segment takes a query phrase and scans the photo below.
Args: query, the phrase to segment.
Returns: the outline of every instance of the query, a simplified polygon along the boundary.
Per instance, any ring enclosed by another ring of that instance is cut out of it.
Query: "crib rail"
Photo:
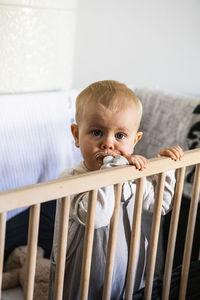
[[[80,299],[83,300],[87,299],[88,292],[93,239],[95,210],[97,189],[103,186],[114,184],[116,198],[114,212],[111,221],[108,246],[104,287],[103,292],[103,299],[110,299],[112,276],[116,239],[120,199],[122,183],[129,180],[137,179],[136,196],[133,220],[133,228],[131,237],[130,254],[126,285],[126,299],[132,299],[133,286],[134,282],[136,266],[136,246],[138,242],[141,219],[143,187],[145,177],[155,174],[159,174],[159,185],[158,196],[156,200],[152,226],[152,230],[148,260],[145,293],[145,300],[151,300],[153,278],[158,241],[165,174],[166,170],[178,169],[178,176],[174,200],[170,229],[168,246],[164,277],[163,292],[162,299],[168,299],[169,293],[174,251],[184,176],[185,168],[191,165],[196,165],[195,177],[193,186],[186,241],[184,251],[183,265],[181,279],[181,291],[179,296],[179,300],[185,299],[191,251],[200,187],[200,149],[186,151],[182,161],[175,162],[168,158],[151,159],[146,170],[141,172],[136,170],[134,166],[122,166],[118,167],[71,177],[66,179],[60,179],[49,182],[29,186],[0,193],[0,286],[1,282],[3,265],[3,255],[6,221],[5,212],[9,210],[25,206],[31,206],[31,214],[29,222],[28,251],[27,280],[25,298],[27,300],[33,300],[34,280],[36,258],[39,217],[40,204],[53,199],[62,198],[62,213],[59,234],[59,242],[56,273],[55,293],[54,300],[62,300],[62,293],[64,273],[64,266],[63,262],[66,254],[69,210],[70,206],[70,195],[86,191],[91,191],[86,224],[86,228],[84,244],[83,263],[80,288]]]

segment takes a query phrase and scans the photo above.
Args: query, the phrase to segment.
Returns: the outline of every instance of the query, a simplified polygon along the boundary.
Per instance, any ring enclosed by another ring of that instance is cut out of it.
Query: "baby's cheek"
[[[125,149],[121,152],[121,155],[126,157],[130,157],[133,153],[133,149],[134,150],[131,146],[131,148]]]

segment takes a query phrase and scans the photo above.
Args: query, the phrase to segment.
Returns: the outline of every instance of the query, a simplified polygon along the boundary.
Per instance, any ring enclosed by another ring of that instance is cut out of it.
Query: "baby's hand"
[[[129,155],[131,156],[125,158],[128,160],[128,161],[130,165],[134,165],[136,168],[137,169],[141,171],[145,169],[147,165],[148,161],[146,158],[140,155]]]
[[[178,161],[176,160],[181,160],[184,154],[184,153],[181,147],[179,146],[175,146],[173,147],[165,148],[158,153],[156,157],[165,156],[169,157],[173,160]]]

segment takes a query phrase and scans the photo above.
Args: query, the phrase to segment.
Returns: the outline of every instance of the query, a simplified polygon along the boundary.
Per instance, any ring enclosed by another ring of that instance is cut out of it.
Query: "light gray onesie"
[[[68,238],[67,253],[65,265],[65,274],[63,296],[63,300],[79,300],[79,291],[84,235],[88,201],[88,192],[71,196],[71,203]],[[103,282],[105,269],[107,248],[109,232],[109,224],[114,208],[114,190],[113,186],[106,186],[98,190],[93,249],[88,300],[97,300],[102,299]],[[135,181],[130,181],[123,184],[122,194],[120,206],[120,211],[116,249],[112,285],[111,299],[116,300],[123,299],[126,274],[133,213],[136,185]],[[134,291],[136,291],[142,287],[143,283],[148,242],[145,236],[143,228],[144,225],[142,221],[140,238],[140,242],[138,246],[138,251],[136,277]],[[57,234],[60,218],[60,200],[58,200],[56,216],[55,230],[54,239],[51,262],[51,272],[50,281],[49,300],[53,300],[53,283],[55,275],[56,257],[58,241],[58,234]],[[156,176],[151,176],[146,179],[145,183],[143,201],[143,209],[153,212],[155,196],[155,188],[157,181]],[[167,213],[171,207],[175,183],[175,175],[173,170],[166,173],[164,196],[162,207],[162,214]],[[82,161],[80,164],[70,169],[64,170],[59,177],[66,177],[81,174],[89,172]],[[106,168],[129,163],[118,156],[111,162],[103,164],[102,168]]]

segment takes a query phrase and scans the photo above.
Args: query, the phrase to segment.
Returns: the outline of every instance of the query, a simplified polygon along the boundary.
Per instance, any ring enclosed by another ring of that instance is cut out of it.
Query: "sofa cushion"
[[[143,116],[140,129],[144,134],[142,139],[136,146],[135,152],[145,156],[148,158],[155,157],[160,150],[166,147],[180,145],[184,151],[200,147],[200,98],[191,97],[167,93],[162,91],[153,90],[142,88],[137,88],[135,92],[143,104]],[[192,181],[194,173],[194,166],[186,169],[186,175],[184,187],[184,194],[191,198]]]
[[[68,91],[60,91],[37,93],[16,94],[0,95],[0,118],[1,122],[0,131],[0,139],[1,143],[0,152],[0,191],[16,188],[28,185],[51,180],[56,179],[61,171],[78,163],[81,159],[80,153],[76,151],[70,129],[71,122],[74,122],[75,106],[75,100],[78,92],[74,90]],[[10,211],[6,214],[8,219],[23,210],[22,209]]]

